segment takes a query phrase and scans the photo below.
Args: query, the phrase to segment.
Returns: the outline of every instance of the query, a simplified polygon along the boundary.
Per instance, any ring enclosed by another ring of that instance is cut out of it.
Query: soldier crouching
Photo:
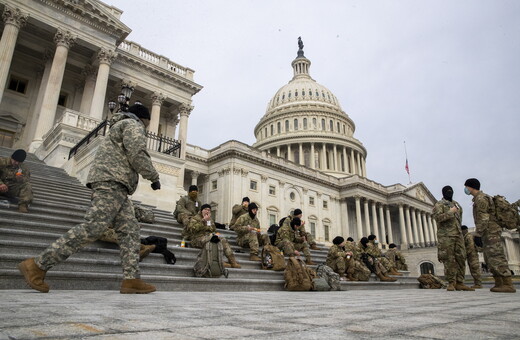
[[[28,213],[28,207],[33,199],[33,194],[32,187],[30,183],[30,172],[26,165],[22,163],[26,160],[26,153],[23,149],[18,149],[9,157],[0,157],[0,195],[9,198],[18,198],[18,211],[24,213]]]

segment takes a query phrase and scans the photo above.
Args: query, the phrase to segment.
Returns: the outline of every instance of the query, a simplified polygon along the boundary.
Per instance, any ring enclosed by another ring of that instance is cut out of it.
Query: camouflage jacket
[[[11,157],[0,157],[0,184],[4,184],[8,186],[17,183],[24,183],[29,182],[30,178],[30,172],[28,168],[24,163],[20,163],[19,165],[15,166],[11,165]],[[19,172],[19,176],[15,175]]]
[[[190,216],[194,216],[195,215],[200,211],[201,205],[202,205],[200,201],[196,200],[196,201],[193,200],[187,195],[182,197],[177,201],[176,210],[177,214],[186,214]]]
[[[187,229],[187,235],[190,240],[216,232],[216,228],[213,219],[210,220],[210,225],[207,224],[207,221],[203,220],[201,213],[198,213],[190,219]]]
[[[247,226],[250,226],[254,228],[260,228],[260,226],[259,221],[256,215],[254,219],[250,217],[249,213],[240,216],[237,220],[232,229],[236,232],[239,238],[241,238],[247,235],[250,231]]]
[[[395,248],[391,248],[393,249],[389,249],[385,254],[385,257],[390,261],[393,263],[401,263],[405,264],[406,262],[405,258],[404,257],[400,251]]]
[[[352,252],[353,256],[355,259],[360,260],[360,254],[359,249],[356,244],[355,242],[350,241],[346,241],[345,243],[345,247],[344,247],[346,252]]]
[[[232,227],[236,222],[238,218],[244,214],[248,213],[248,208],[240,204],[237,204],[233,206],[232,211],[232,218],[229,224],[230,227]]]
[[[462,209],[459,204],[455,201],[449,201],[443,198],[435,204],[432,215],[437,223],[438,228],[437,233],[438,237],[454,237],[461,236],[461,229],[460,229],[462,218]],[[450,212],[449,210],[456,205],[459,210],[456,212]]]
[[[327,256],[326,263],[331,263],[339,258],[345,258],[346,256],[346,251],[344,248],[334,244],[329,249]]]
[[[304,243],[305,241],[304,237],[302,237],[299,230],[296,231],[292,229],[293,228],[284,224],[284,226],[279,229],[277,233],[277,236],[275,241],[275,245],[279,245],[282,241],[287,240],[294,243]]]
[[[101,143],[98,149],[87,179],[87,187],[92,183],[110,181],[121,183],[127,188],[130,195],[134,193],[137,187],[139,179],[139,174],[144,178],[152,182],[159,181],[159,174],[153,166],[149,155],[146,149],[146,142],[145,129],[142,123],[136,116],[131,113],[121,113],[116,115],[112,118],[109,133]]]
[[[370,242],[369,242],[365,251],[367,253],[373,256],[374,257],[382,257],[383,255],[381,250],[377,245]]]
[[[502,228],[497,224],[495,214],[494,208],[494,204],[491,197],[487,195],[484,192],[480,191],[477,195],[473,197],[473,215],[476,228],[475,236],[481,236],[491,228],[495,229],[497,228],[501,230]]]
[[[475,245],[474,243],[473,234],[468,232],[464,236],[463,234],[465,244],[466,254],[469,255],[477,254],[477,250]]]
[[[282,227],[283,226],[288,226],[290,229],[290,224],[292,221],[294,217],[293,215],[288,215],[284,220]],[[305,225],[302,225],[299,229],[301,235],[306,235],[307,233],[305,227]]]

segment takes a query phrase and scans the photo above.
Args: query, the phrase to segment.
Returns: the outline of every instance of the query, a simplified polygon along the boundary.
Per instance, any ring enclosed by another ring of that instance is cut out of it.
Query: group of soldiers
[[[464,182],[464,193],[473,196],[473,215],[476,228],[474,237],[468,232],[468,228],[462,225],[462,208],[453,198],[453,189],[450,185],[442,188],[443,198],[434,205],[433,216],[437,223],[438,249],[438,261],[444,264],[445,272],[445,278],[448,282],[447,291],[472,291],[482,287],[480,267],[478,258],[477,247],[483,250],[485,261],[494,278],[495,284],[490,290],[496,292],[514,293],[516,290],[512,282],[512,278],[501,240],[502,227],[498,225],[493,199],[480,190],[480,181],[475,178],[470,178]],[[470,271],[474,279],[474,286],[468,287],[464,283],[466,260],[468,261]]]

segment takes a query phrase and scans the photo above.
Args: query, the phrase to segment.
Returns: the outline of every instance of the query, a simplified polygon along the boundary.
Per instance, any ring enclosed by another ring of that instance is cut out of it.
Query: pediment
[[[422,182],[421,182],[406,188],[403,193],[408,196],[412,197],[416,199],[424,202],[428,204],[434,205],[435,204],[437,200],[435,198],[428,189]]]

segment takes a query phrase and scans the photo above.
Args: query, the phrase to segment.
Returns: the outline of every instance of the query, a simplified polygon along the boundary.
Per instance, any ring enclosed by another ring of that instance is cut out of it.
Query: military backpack
[[[194,275],[197,277],[204,277],[217,278],[223,275],[227,278],[228,276],[228,270],[224,267],[223,258],[223,246],[218,237],[214,237],[211,241],[206,242],[206,243],[201,250],[197,256],[197,260],[194,266]]]
[[[136,219],[140,222],[144,223],[153,224],[155,221],[155,217],[154,212],[150,209],[146,209],[136,205],[135,207],[134,205],[134,211]]]
[[[262,264],[262,269],[267,269],[277,271],[281,271],[285,269],[286,265],[284,255],[280,253],[280,250],[276,246],[270,245],[265,245],[262,250],[262,256],[261,254]]]
[[[496,195],[491,198],[494,204],[494,211],[497,223],[503,228],[510,229],[517,229],[520,225],[520,216],[516,204],[512,204],[507,201],[504,196]]]
[[[290,291],[310,291],[313,287],[313,278],[316,276],[314,271],[308,268],[302,260],[298,258],[294,257],[290,257],[287,262],[286,268],[284,272],[285,288]]]
[[[434,275],[430,274],[422,274],[416,279],[418,280],[420,284],[420,288],[427,289],[438,289],[445,288],[447,287],[446,283],[439,278]]]
[[[341,290],[340,282],[340,278],[339,274],[335,273],[332,268],[324,264],[321,264],[317,266],[316,271],[317,276],[325,279],[329,287],[330,288],[326,290],[332,290],[337,291]]]

